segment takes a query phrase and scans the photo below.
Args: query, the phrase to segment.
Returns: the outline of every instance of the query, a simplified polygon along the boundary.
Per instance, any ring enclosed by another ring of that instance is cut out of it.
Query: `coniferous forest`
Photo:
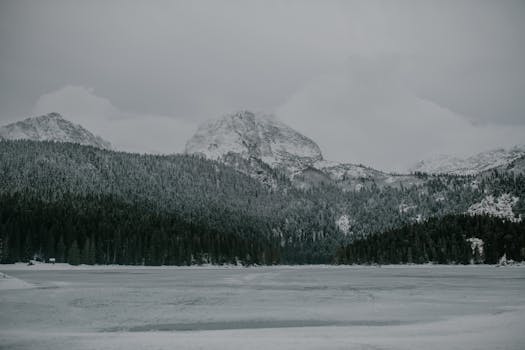
[[[380,186],[367,179],[360,190],[341,190],[341,183],[324,181],[310,186],[297,186],[279,171],[260,164],[260,176],[269,181],[260,181],[222,163],[186,155],[159,156],[124,153],[65,143],[21,141],[1,141],[0,149],[0,261],[11,262],[55,258],[59,261],[74,264],[188,265],[205,263],[222,264],[401,263],[466,263],[475,262],[496,263],[501,256],[520,261],[525,259],[524,223],[484,215],[472,216],[463,215],[472,204],[481,202],[488,194],[495,196],[506,194],[520,198],[512,209],[516,215],[524,213],[525,182],[523,175],[495,171],[476,176],[460,176],[415,174],[418,185]],[[483,256],[475,256],[468,238],[478,238],[484,241]]]
[[[338,263],[345,264],[395,264],[418,263],[458,264],[483,263],[496,264],[502,256],[517,261],[525,260],[525,222],[515,223],[488,216],[451,215],[441,218],[432,218],[423,223],[414,224],[372,235],[359,239],[339,249],[336,258]],[[480,238],[483,242],[483,248],[474,250],[467,238]]]
[[[247,218],[234,224],[236,231],[201,220],[189,221],[174,213],[154,213],[139,205],[131,205],[125,204],[109,196],[92,196],[83,198],[66,195],[60,201],[51,203],[43,201],[27,193],[21,193],[13,195],[0,195],[0,225],[3,235],[3,262],[26,261],[36,256],[44,261],[54,256],[59,262],[67,262],[72,264],[186,265],[208,262],[216,264],[271,264],[279,262],[279,249],[260,232],[252,231],[255,226]],[[251,234],[239,234],[237,230]]]

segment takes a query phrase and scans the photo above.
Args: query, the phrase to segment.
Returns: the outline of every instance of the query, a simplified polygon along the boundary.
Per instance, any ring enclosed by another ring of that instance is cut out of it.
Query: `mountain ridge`
[[[272,115],[241,110],[208,121],[200,125],[194,135],[187,142],[183,153],[203,156],[208,159],[217,160],[236,168],[244,173],[274,186],[276,181],[271,179],[276,174],[271,174],[257,162],[265,163],[273,169],[284,173],[291,179],[302,177],[302,181],[316,182],[320,179],[312,170],[318,171],[332,181],[342,184],[344,188],[360,189],[363,183],[374,182],[385,185],[410,185],[420,183],[411,174],[416,173],[462,175],[471,176],[496,169],[503,171],[517,171],[511,169],[512,164],[521,164],[519,160],[525,157],[525,145],[505,149],[501,148],[483,152],[467,157],[459,157],[443,155],[420,161],[409,169],[410,173],[400,175],[376,169],[365,165],[325,160],[321,150],[315,141],[282,122]],[[0,140],[8,140],[23,139],[37,141],[71,142],[106,149],[112,149],[111,143],[94,134],[83,127],[68,120],[58,113],[52,112],[41,116],[31,117],[0,127]],[[308,180],[310,174],[317,178]],[[246,159],[241,165],[240,158]]]
[[[268,165],[273,169],[283,171],[299,188],[309,188],[328,181],[338,183],[343,190],[358,190],[372,183],[391,186],[412,185],[421,182],[413,176],[408,174],[399,176],[363,165],[348,163],[335,162],[324,159],[320,148],[313,140],[280,121],[275,116],[243,110],[212,119],[200,125],[196,133],[188,140],[184,153],[201,155],[208,159],[217,160],[235,167],[240,171],[254,178],[262,179],[267,183],[275,185],[275,181],[268,181],[273,176],[249,159],[256,159]],[[230,162],[234,154],[247,160],[253,167],[248,166],[245,161],[241,166],[238,161]]]
[[[24,140],[41,141],[68,142],[95,147],[103,149],[112,149],[111,143],[94,134],[80,125],[69,121],[60,114],[52,111],[51,113],[29,118],[9,124],[0,127],[0,139],[9,140],[26,139]]]
[[[525,155],[525,145],[511,147],[508,149],[500,148],[478,153],[474,155],[466,157],[459,157],[447,155],[441,155],[425,160],[420,161],[413,165],[409,170],[412,172],[421,172],[431,174],[473,175],[476,175],[482,172],[498,168],[504,168]]]

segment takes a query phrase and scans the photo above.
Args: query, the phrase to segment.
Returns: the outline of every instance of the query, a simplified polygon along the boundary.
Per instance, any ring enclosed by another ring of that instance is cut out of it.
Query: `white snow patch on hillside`
[[[417,214],[413,219],[416,223],[420,223],[424,221],[424,218],[422,214]]]
[[[435,201],[438,202],[442,202],[446,200],[445,196],[442,194],[438,194],[434,196]]]
[[[336,222],[336,225],[340,231],[347,235],[350,231],[351,226],[349,217],[347,216],[349,215],[344,214],[339,217]]]
[[[405,203],[401,203],[398,207],[398,210],[400,214],[406,213],[417,208],[417,205],[409,205]]]
[[[470,243],[472,252],[473,257],[474,256],[476,251],[477,250],[480,256],[483,256],[484,252],[484,243],[482,239],[474,237],[471,238],[466,239],[466,241]]]
[[[515,196],[511,196],[510,194],[503,194],[496,198],[492,195],[488,195],[480,202],[472,205],[468,208],[467,213],[471,215],[489,215],[497,217],[513,222],[521,222],[521,216],[516,218],[511,208],[518,202],[519,198]]]

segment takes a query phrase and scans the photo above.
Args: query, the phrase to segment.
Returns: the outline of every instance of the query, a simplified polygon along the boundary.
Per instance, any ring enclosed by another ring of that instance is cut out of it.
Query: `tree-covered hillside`
[[[502,172],[486,173],[478,177],[417,175],[417,185],[405,186],[400,181],[394,186],[378,185],[366,178],[366,185],[352,190],[344,189],[335,181],[320,181],[311,186],[299,186],[281,173],[256,160],[244,160],[231,156],[226,164],[187,155],[144,155],[109,151],[70,143],[19,141],[0,141],[0,194],[6,203],[3,209],[1,239],[4,247],[18,242],[8,256],[24,259],[44,251],[57,253],[61,235],[68,257],[75,241],[79,251],[85,250],[85,239],[98,240],[104,236],[105,245],[126,251],[97,255],[97,262],[173,264],[200,261],[196,256],[210,256],[208,249],[192,248],[193,259],[173,258],[175,249],[189,250],[178,246],[188,246],[193,236],[200,234],[196,228],[242,242],[252,242],[263,249],[256,254],[252,251],[248,260],[244,250],[235,250],[236,258],[247,263],[257,255],[260,263],[331,263],[339,246],[348,244],[376,232],[387,231],[434,217],[465,213],[473,204],[480,203],[487,195],[504,193],[520,198],[512,209],[515,214],[523,213],[525,193],[524,176]],[[68,233],[38,236],[38,232],[50,230],[49,221],[55,220],[57,226],[80,219],[87,221],[107,221],[115,232],[104,231],[93,239],[88,233],[75,237],[80,228]],[[144,231],[155,232],[159,225],[163,227],[160,241],[172,242],[162,247],[170,251],[160,254],[161,258],[148,259],[145,233],[133,233],[130,223]],[[31,241],[27,243],[28,229],[20,213],[9,211],[9,207],[18,207],[23,214],[25,208],[47,210],[51,217],[31,221]],[[121,246],[123,237],[142,237],[141,248],[134,249],[136,257],[130,258],[128,246]],[[111,206],[145,219],[140,225],[132,217],[115,213],[113,223],[104,214]],[[191,228],[181,235],[165,222]],[[231,250],[218,260],[233,259]],[[89,220],[84,217],[85,208],[89,208]],[[254,166],[258,171],[258,177],[253,177]],[[266,257],[269,246],[271,259]],[[66,210],[69,216],[59,216]],[[43,243],[35,246],[37,239]]]
[[[53,256],[60,262],[68,262],[72,264],[110,264],[187,265],[206,262],[218,264],[229,263],[258,264],[274,264],[280,262],[279,245],[267,235],[263,225],[259,224],[260,218],[242,217],[226,212],[220,213],[229,220],[219,223],[196,217],[191,221],[175,212],[169,214],[162,212],[153,212],[139,203],[133,204],[126,204],[111,196],[99,195],[82,197],[63,195],[59,201],[46,202],[29,193],[25,193],[7,194],[0,195],[0,229],[2,233],[1,240],[0,261],[5,262],[25,261],[36,257],[45,261]],[[227,222],[229,227],[222,226]]]

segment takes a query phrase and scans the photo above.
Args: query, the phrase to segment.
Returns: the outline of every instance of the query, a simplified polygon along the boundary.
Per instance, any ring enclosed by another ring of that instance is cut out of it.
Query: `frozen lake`
[[[347,267],[310,266],[306,267],[230,268],[159,268],[101,267],[76,269],[1,265],[0,270],[13,278],[0,278],[0,348],[15,349],[336,349],[525,349],[525,267],[463,266]]]

